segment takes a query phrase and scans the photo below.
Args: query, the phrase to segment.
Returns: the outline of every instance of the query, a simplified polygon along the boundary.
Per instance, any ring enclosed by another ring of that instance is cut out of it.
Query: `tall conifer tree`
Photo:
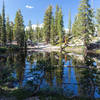
[[[36,30],[36,36],[37,42],[40,42],[40,30],[38,22],[37,24],[35,32]]]
[[[72,26],[72,35],[75,37],[81,37],[81,34],[79,30],[80,30],[79,21],[79,20],[78,16],[75,16],[75,18],[74,22]]]
[[[2,34],[2,17],[0,13],[0,45],[2,42],[2,36],[1,38]]]
[[[93,14],[93,10],[90,5],[89,2],[89,0],[82,0],[80,3],[80,5],[78,15],[78,21],[79,19],[78,23],[80,28],[79,32],[81,33],[81,36],[83,36],[84,46],[87,47],[89,43],[90,39],[90,38],[94,33],[94,28],[93,19],[94,15]]]
[[[23,17],[21,13],[21,10],[18,10],[16,13],[15,22],[14,29],[14,33],[16,37],[16,40],[18,44],[21,48],[23,48],[25,43],[24,39],[25,37],[25,29],[24,24]]]
[[[7,17],[6,26],[6,28],[7,40],[9,43],[9,36],[11,32],[10,21],[9,22],[9,17]]]
[[[3,2],[2,15],[2,43],[4,47],[6,44],[7,39],[6,34],[6,25],[5,12],[5,5],[3,0]]]
[[[12,21],[10,23],[11,31],[10,35],[11,37],[10,38],[12,39],[8,39],[12,42],[14,39],[14,34],[13,29],[14,31],[14,25]]]
[[[98,35],[99,37],[100,35],[100,8],[98,9],[97,10],[96,19],[97,23]]]
[[[51,38],[50,36],[51,40],[51,44],[54,45],[55,40],[54,42],[55,38],[55,26],[54,17],[52,16],[51,29]]]
[[[58,31],[58,17],[59,7],[60,6],[56,5],[56,9],[55,16],[55,39],[57,40],[59,36]]]
[[[49,43],[50,41],[51,28],[52,14],[52,6],[49,6],[45,13],[44,20],[44,29],[45,39],[46,43]]]
[[[69,18],[68,23],[69,35],[71,35],[71,11],[69,11]]]
[[[32,42],[33,38],[33,32],[31,20],[29,21],[29,25],[28,25],[29,27],[28,32],[29,38]]]
[[[59,41],[61,49],[62,49],[62,45],[64,33],[64,29],[63,20],[62,9],[60,7],[58,14],[58,28],[57,26],[59,37]]]

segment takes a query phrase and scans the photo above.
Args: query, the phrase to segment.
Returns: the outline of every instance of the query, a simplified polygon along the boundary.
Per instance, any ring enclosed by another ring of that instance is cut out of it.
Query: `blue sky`
[[[68,25],[67,26],[68,22],[68,14],[69,10],[71,10],[72,18],[72,23],[74,20],[74,16],[77,14],[80,0],[5,0],[6,12],[6,16],[9,16],[11,21],[13,21],[15,17],[16,13],[16,11],[20,8],[22,12],[24,18],[24,22],[26,26],[27,25],[29,20],[33,21],[32,22],[32,24],[37,24],[37,22],[41,24],[42,22],[43,24],[43,20],[45,11],[50,4],[54,6],[53,7],[55,12],[55,7],[57,3],[61,8],[62,8],[64,17],[63,16],[64,20],[64,25],[66,29]],[[95,9],[100,8],[100,0],[94,0],[94,7]],[[0,0],[0,13],[2,9],[2,2],[4,1]]]

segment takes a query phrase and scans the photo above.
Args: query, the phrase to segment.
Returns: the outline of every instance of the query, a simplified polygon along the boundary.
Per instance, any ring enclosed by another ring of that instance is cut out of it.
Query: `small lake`
[[[7,86],[8,85],[9,88],[26,88],[29,90],[40,91],[47,91],[49,94],[49,90],[52,93],[57,93],[62,94],[69,97],[72,96],[84,96],[89,97],[100,98],[100,66],[100,59],[99,55],[88,54],[87,56],[79,55],[71,53],[66,54],[68,53],[52,52],[51,53],[45,52],[29,52],[26,54],[21,51],[15,53],[11,51],[6,54],[1,54],[0,59],[0,75],[1,83],[5,83],[7,80],[8,82]],[[12,83],[13,84],[10,84],[8,83]]]

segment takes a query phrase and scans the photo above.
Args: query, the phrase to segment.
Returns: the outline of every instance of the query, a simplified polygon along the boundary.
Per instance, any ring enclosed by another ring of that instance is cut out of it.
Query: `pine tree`
[[[79,22],[78,20],[79,24],[78,22],[80,28],[79,32],[81,33],[81,36],[83,36],[84,46],[87,47],[89,43],[91,37],[94,33],[94,29],[93,18],[93,11],[89,3],[89,0],[82,0],[80,3],[80,5],[78,14],[78,18]]]
[[[69,19],[68,23],[69,21],[68,25],[69,33],[67,34],[71,35],[71,11],[69,11]]]
[[[23,48],[25,43],[24,39],[25,37],[25,32],[24,28],[25,30],[24,24],[23,17],[21,13],[21,10],[18,10],[16,13],[15,22],[14,29],[14,33],[16,38],[17,44],[18,42],[19,47]]]
[[[58,27],[59,40],[60,46],[62,50],[62,45],[64,33],[64,28],[63,21],[63,17],[61,8],[59,9],[58,18],[58,25],[57,29]]]
[[[13,38],[13,22],[10,22],[10,28],[9,26],[10,32],[8,35],[8,40],[10,43],[11,45]]]
[[[97,24],[98,34],[100,37],[100,8],[98,9],[97,10],[96,18]]]
[[[44,31],[42,27],[40,29],[40,42],[44,40]]]
[[[25,53],[27,50],[27,41],[29,37],[28,34],[28,30],[26,28],[25,33],[25,38],[24,36],[25,45]]]
[[[28,32],[29,38],[32,42],[33,38],[33,32],[31,20],[29,22],[28,28],[29,26]]]
[[[7,38],[6,35],[6,25],[5,12],[5,5],[3,1],[2,15],[2,43],[4,47],[6,44],[7,39],[5,38]]]
[[[51,41],[51,44],[54,45],[55,41],[54,42],[55,36],[55,23],[54,25],[55,21],[54,23],[54,17],[52,16],[51,29],[51,39],[50,37]]]
[[[14,39],[14,31],[13,33],[14,25],[12,21],[10,23],[11,33],[9,34],[9,38],[10,44]]]
[[[38,44],[40,41],[40,31],[39,24],[37,24],[36,31],[36,37]]]
[[[7,17],[6,26],[6,30],[7,38],[7,42],[9,42],[9,36],[11,32],[10,21],[9,22],[9,17]]]
[[[80,37],[81,39],[81,34],[79,30],[80,30],[79,21],[78,16],[75,16],[75,18],[74,22],[72,26],[72,33],[73,37]]]
[[[56,42],[59,36],[58,31],[58,17],[59,7],[60,6],[56,5],[56,9],[55,16],[55,38]]]
[[[0,46],[2,42],[1,38],[2,39],[1,35],[2,37],[2,17],[0,13]]]
[[[51,28],[52,14],[52,6],[49,6],[45,13],[44,20],[44,28],[45,40],[48,44],[50,41]]]
[[[25,29],[25,32],[26,42],[29,38],[29,30],[27,29]]]

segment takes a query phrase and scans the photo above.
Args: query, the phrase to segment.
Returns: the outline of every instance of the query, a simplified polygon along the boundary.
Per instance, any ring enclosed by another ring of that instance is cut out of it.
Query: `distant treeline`
[[[44,17],[43,26],[44,27],[39,27],[39,25],[37,22],[37,27],[35,28],[36,29],[32,28],[32,24],[30,19],[29,21],[28,28],[25,28],[23,17],[20,8],[16,13],[16,14],[14,22],[10,21],[8,16],[6,19],[5,14],[5,5],[3,1],[3,5],[2,12],[0,15],[0,45],[5,46],[6,46],[7,43],[12,43],[12,41],[16,40],[19,47],[24,47],[28,39],[34,42],[43,42],[43,41],[47,43],[51,43],[52,45],[59,44],[62,46],[62,43],[66,42],[70,36],[75,37],[79,37],[84,41],[84,45],[87,46],[89,43],[91,39],[91,37],[96,36],[94,35],[99,35],[100,31],[100,9],[97,10],[97,13],[95,17],[94,10],[89,3],[89,0],[81,0],[80,5],[78,10],[78,14],[75,17],[75,19],[73,25],[71,22],[71,11],[69,11],[68,29],[68,30],[66,33],[64,26],[63,15],[62,10],[57,4],[56,9],[56,10],[54,14],[53,13],[53,8],[51,5],[46,9]],[[95,33],[97,32],[98,34]],[[96,21],[95,19],[96,17]]]

